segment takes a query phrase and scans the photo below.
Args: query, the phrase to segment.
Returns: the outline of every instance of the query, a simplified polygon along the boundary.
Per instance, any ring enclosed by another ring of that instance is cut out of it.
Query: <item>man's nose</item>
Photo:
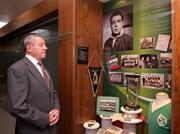
[[[118,24],[119,23],[115,22],[115,26],[118,26]]]
[[[44,45],[44,49],[47,50],[48,49],[46,45]]]

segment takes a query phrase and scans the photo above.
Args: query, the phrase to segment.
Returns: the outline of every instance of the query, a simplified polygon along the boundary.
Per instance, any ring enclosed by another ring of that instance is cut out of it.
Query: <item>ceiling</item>
[[[44,0],[0,0],[0,28],[2,28],[2,26],[6,24],[18,16],[25,11],[31,8],[40,2]],[[105,2],[109,1],[111,0],[98,0],[104,3]]]
[[[0,27],[1,29],[1,24],[10,22],[12,20],[18,16],[25,11],[31,8],[43,0],[0,0]]]

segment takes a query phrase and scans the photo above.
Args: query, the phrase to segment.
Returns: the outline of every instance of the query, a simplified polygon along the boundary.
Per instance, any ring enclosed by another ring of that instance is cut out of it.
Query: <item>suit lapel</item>
[[[39,71],[31,61],[26,57],[24,57],[23,60],[27,68],[35,77],[36,79],[37,77],[37,79],[44,88],[48,91],[48,89],[47,84],[46,84],[44,79],[40,72]]]

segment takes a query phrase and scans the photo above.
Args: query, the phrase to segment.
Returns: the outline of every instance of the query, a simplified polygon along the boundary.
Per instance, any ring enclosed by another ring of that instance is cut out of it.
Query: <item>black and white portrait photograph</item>
[[[131,5],[128,6],[120,8],[117,9],[105,14],[104,17],[103,36],[104,51],[107,53],[111,52],[122,51],[133,50],[133,6]]]

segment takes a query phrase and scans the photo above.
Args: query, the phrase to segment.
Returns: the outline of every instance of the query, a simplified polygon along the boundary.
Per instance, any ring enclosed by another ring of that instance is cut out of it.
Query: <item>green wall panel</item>
[[[150,49],[141,49],[140,46],[140,38],[145,37],[153,37],[155,45],[159,34],[164,34],[171,35],[172,30],[171,27],[171,13],[172,15],[171,6],[171,0],[133,0],[113,0],[104,4],[104,14],[105,14],[119,8],[124,7],[128,5],[133,5],[133,45],[134,49],[132,51],[128,51],[116,52],[110,54],[117,54],[119,58],[121,55],[128,54],[139,54],[137,55],[146,54],[156,54],[159,56],[161,52],[157,50],[154,49],[156,48]],[[109,83],[108,78],[108,72],[104,72],[103,85],[103,94],[106,96],[116,96],[120,98],[120,107],[126,103],[126,90],[124,86],[116,84],[117,85]],[[123,72],[133,72],[142,74],[143,73],[154,73],[167,74],[171,74],[172,71],[171,68],[165,69],[159,67],[154,69],[143,69],[136,67],[138,68],[122,68],[118,70],[114,70],[116,71]],[[161,91],[166,92],[171,96],[171,90],[164,90],[148,88],[142,88],[141,86],[140,91],[140,96],[147,98],[154,99],[155,99],[155,97],[156,93]],[[142,113],[145,117],[147,120],[147,115],[150,101],[149,101],[139,98],[138,102],[140,106],[143,110]],[[169,51],[165,53],[171,53],[171,49]],[[106,63],[104,63],[104,66],[106,66]]]

